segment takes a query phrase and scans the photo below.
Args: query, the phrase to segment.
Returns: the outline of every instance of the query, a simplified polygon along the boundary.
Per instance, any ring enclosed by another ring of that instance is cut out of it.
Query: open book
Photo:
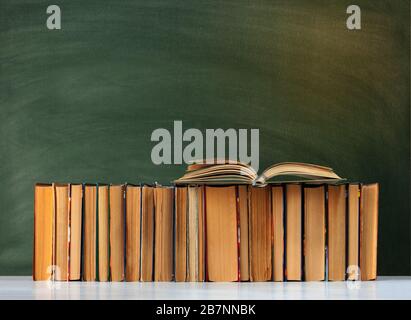
[[[250,166],[240,162],[229,161],[225,163],[213,163],[189,164],[185,174],[180,178],[174,181],[175,184],[250,184],[263,186],[269,183],[292,182],[333,183],[337,183],[345,179],[340,177],[330,168],[322,166],[311,164],[295,162],[285,162],[272,165],[268,168],[260,175]],[[298,179],[291,179],[298,176]],[[282,177],[282,181],[277,179]]]

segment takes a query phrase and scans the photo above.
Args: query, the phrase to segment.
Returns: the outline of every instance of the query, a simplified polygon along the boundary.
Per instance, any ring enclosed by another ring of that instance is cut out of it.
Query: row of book
[[[374,280],[377,273],[378,184],[328,184],[314,185],[298,183],[288,183],[261,187],[246,185],[211,186],[207,185],[166,187],[145,185],[35,184],[33,280],[131,281],[341,281],[349,279]]]

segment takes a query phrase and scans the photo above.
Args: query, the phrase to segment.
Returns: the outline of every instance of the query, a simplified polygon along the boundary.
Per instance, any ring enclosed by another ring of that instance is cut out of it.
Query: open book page
[[[302,177],[310,181],[318,181],[323,182],[344,180],[336,174],[331,168],[312,164],[295,162],[282,162],[284,163],[275,164],[266,169],[255,181],[255,184],[264,185],[271,179],[275,177],[282,176]]]
[[[220,164],[208,165],[206,164],[190,165],[185,175],[174,182],[178,184],[191,183],[208,183],[212,184],[214,183],[218,184],[225,183],[243,183],[252,184],[255,179],[257,178],[257,174],[253,168],[247,165],[240,163],[235,163],[231,164]]]

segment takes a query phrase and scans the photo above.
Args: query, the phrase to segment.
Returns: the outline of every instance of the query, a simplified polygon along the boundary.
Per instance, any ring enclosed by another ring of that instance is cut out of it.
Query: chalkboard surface
[[[409,1],[355,1],[361,8],[362,30],[349,31],[346,26],[348,1],[239,1],[108,0],[64,1],[59,3],[62,13],[61,30],[48,30],[46,25],[48,1],[2,0],[0,6],[0,182],[0,275],[30,275],[32,268],[33,209],[33,186],[35,182],[169,182],[183,173],[185,165],[153,165],[150,155],[154,143],[150,141],[152,130],[163,127],[172,130],[173,120],[183,120],[183,128],[260,128],[260,169],[280,161],[303,161],[331,166],[340,175],[355,181],[381,183],[378,261],[379,275],[410,275],[410,15]]]

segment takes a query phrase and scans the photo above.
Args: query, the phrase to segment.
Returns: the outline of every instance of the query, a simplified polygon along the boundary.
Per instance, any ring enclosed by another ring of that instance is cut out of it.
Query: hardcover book
[[[68,184],[56,184],[55,187],[55,257],[55,273],[54,280],[64,281],[68,280],[69,264],[69,188],[70,188]]]
[[[325,186],[319,186],[315,187],[307,186],[304,189],[304,270],[304,277],[306,281],[321,281],[325,279],[325,251],[326,243],[325,239],[326,235],[325,214],[326,214],[325,201]]]
[[[239,277],[238,261],[239,255],[238,251],[237,202],[237,191],[235,186],[225,186],[219,187],[205,186],[206,212],[206,239],[207,261],[206,265],[208,278],[209,281],[218,281],[223,282],[238,281]]]
[[[125,276],[124,275],[125,251],[125,238],[124,193],[124,185],[110,185],[109,191],[110,195],[110,269],[111,281],[123,281]]]
[[[338,186],[328,186],[328,262],[328,280],[333,281],[341,281],[345,280],[346,274],[346,196],[345,184]]]
[[[97,277],[97,265],[96,267],[97,261],[97,185],[86,184],[84,188],[84,213],[83,236],[83,272],[82,276],[84,281],[96,281]]]
[[[126,187],[126,273],[125,271],[126,281],[140,281],[140,272],[141,264],[140,266],[141,256],[140,250],[141,240],[141,188],[142,187],[128,184]]]
[[[154,281],[171,281],[173,277],[173,211],[174,191],[172,187],[166,187],[158,186],[154,189],[155,213],[155,235],[154,258]]]
[[[82,233],[82,222],[83,200],[83,186],[80,184],[71,184],[70,187],[70,251],[70,258],[69,279],[73,281],[74,280],[81,280],[81,255]]]
[[[175,234],[174,238],[175,246],[175,280],[178,282],[184,282],[187,280],[188,270],[187,250],[188,250],[187,228],[188,216],[188,191],[187,187],[175,187]]]
[[[52,270],[50,266],[54,265],[54,242],[55,236],[54,234],[55,216],[54,185],[50,184],[36,184],[34,192],[34,243],[33,266],[33,280],[37,280],[39,281],[52,279],[53,275]]]
[[[284,206],[284,190],[283,186],[273,186],[271,190],[272,190],[272,214],[273,246],[273,281],[284,281]]]
[[[98,254],[98,277],[99,281],[104,282],[110,280],[110,227],[109,223],[110,219],[109,214],[110,209],[109,205],[110,201],[109,196],[109,185],[98,185],[98,206],[97,210],[98,212]]]
[[[153,187],[146,185],[145,184],[142,188],[141,220],[141,263],[140,280],[145,282],[148,281],[153,281],[153,275],[154,244],[154,192]]]
[[[286,257],[285,269],[286,279],[292,281],[298,281],[302,280],[302,256],[303,252],[302,245],[302,237],[303,233],[302,226],[302,188],[300,184],[288,184],[286,187],[286,250],[285,258]]]
[[[271,279],[272,275],[272,266],[271,221],[272,216],[271,209],[271,187],[251,187],[251,198],[250,220],[249,224],[250,232],[250,238],[249,242],[250,248],[250,281],[267,281]]]
[[[363,185],[361,188],[360,222],[360,260],[361,280],[365,281],[368,280],[375,280],[377,276],[377,251],[378,229],[378,217],[379,185],[375,183],[376,184]]]

